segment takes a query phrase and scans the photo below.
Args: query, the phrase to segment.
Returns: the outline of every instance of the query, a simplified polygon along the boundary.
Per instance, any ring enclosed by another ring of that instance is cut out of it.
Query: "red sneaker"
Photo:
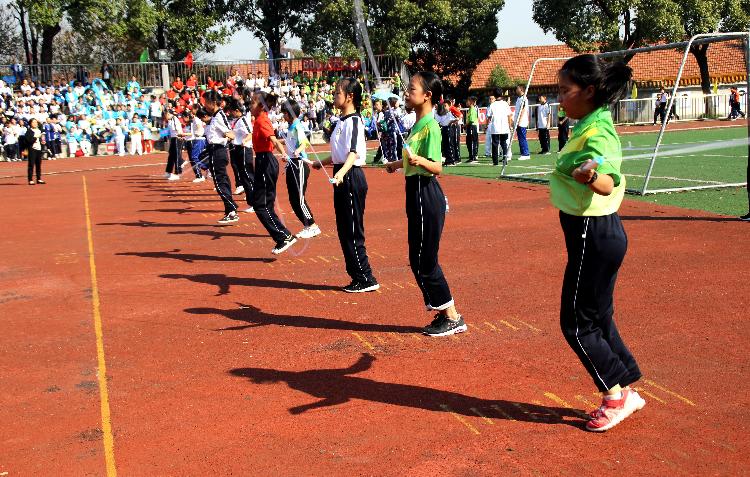
[[[641,410],[646,404],[645,400],[639,396],[637,392],[631,389],[622,389],[622,398],[617,400],[608,400],[604,399],[600,408],[590,413],[591,419],[586,424],[586,429],[595,432],[603,432],[608,430],[617,425],[636,411]]]

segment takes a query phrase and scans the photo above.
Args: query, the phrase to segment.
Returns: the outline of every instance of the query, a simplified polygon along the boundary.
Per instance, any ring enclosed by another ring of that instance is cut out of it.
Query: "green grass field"
[[[748,157],[748,142],[747,129],[743,127],[700,129],[666,132],[647,190],[739,183],[745,183]],[[675,191],[643,196],[629,195],[634,199],[734,216],[748,212],[748,198],[746,188],[742,186],[679,192]],[[623,158],[622,170],[626,177],[628,189],[642,189],[657,137],[657,133],[622,134]],[[528,178],[545,180],[548,173],[553,171],[557,153],[542,156],[533,154],[540,149],[539,141],[529,141],[532,159],[527,161],[510,160],[505,173],[521,180]],[[502,168],[493,166],[490,159],[481,157],[485,144],[479,143],[480,165],[461,164],[457,166],[444,168],[444,174],[490,179],[498,179]],[[517,141],[512,147],[514,159],[520,156]],[[467,148],[462,144],[461,153],[462,161],[468,157]],[[556,140],[552,139],[552,148],[557,149]],[[371,162],[375,152],[371,152],[367,162]]]

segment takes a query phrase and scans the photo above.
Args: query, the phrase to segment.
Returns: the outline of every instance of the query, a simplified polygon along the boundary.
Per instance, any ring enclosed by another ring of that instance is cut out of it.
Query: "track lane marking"
[[[114,452],[114,442],[111,423],[111,415],[107,385],[106,366],[104,351],[102,323],[100,308],[100,301],[94,251],[92,227],[86,177],[82,176],[83,188],[90,270],[92,289],[92,307],[96,339],[97,359],[97,376],[100,393],[100,402],[102,425],[103,442],[105,457],[106,473],[107,477],[116,477],[117,473]]]

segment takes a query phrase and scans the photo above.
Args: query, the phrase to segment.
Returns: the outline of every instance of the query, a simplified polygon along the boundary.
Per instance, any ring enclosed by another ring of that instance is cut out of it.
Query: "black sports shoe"
[[[293,235],[289,235],[288,237],[281,241],[277,243],[273,250],[272,249],[272,254],[281,254],[294,244],[297,240]]]
[[[220,224],[224,225],[234,223],[239,221],[239,217],[236,212],[230,212],[217,222]]]
[[[381,287],[374,279],[366,282],[352,281],[348,286],[343,287],[343,291],[349,293],[358,293],[369,292],[377,290]]]
[[[423,328],[423,332],[424,334],[428,334],[428,330],[441,326],[442,322],[446,319],[446,316],[440,313],[437,313],[431,323]]]
[[[459,318],[456,322],[446,317],[435,325],[435,322],[424,329],[424,334],[435,337],[447,336],[467,331],[468,328],[460,314]]]
[[[739,217],[740,220],[745,221],[750,221],[750,211],[749,213]]]

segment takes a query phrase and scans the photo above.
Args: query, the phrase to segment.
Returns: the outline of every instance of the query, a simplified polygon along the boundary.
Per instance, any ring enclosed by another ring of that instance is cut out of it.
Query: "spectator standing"
[[[44,135],[39,126],[39,122],[36,118],[32,118],[26,131],[25,136],[25,143],[28,150],[28,170],[27,174],[29,185],[42,184],[46,184],[41,178],[41,172],[42,152],[45,141]],[[33,179],[35,171],[36,173],[36,183]]]
[[[111,67],[106,61],[102,63],[101,72],[102,79],[109,89],[112,90],[113,88],[111,78],[113,72]]]
[[[518,160],[526,160],[530,159],[530,155],[526,135],[529,124],[529,108],[525,88],[519,85],[516,89],[518,97],[515,104],[515,117],[516,133],[520,150],[520,155]]]
[[[466,145],[468,152],[468,163],[478,163],[477,157],[479,144],[478,139],[478,113],[476,105],[477,97],[472,96],[467,99],[468,111],[465,118],[466,134]]]
[[[540,154],[550,154],[550,141],[549,126],[551,119],[551,109],[547,101],[547,97],[543,95],[539,97],[541,103],[537,109],[537,127],[541,149]]]
[[[510,152],[508,149],[508,142],[513,114],[508,103],[502,98],[500,89],[498,87],[495,92],[495,100],[488,108],[487,115],[489,123],[488,128],[491,134],[492,148],[492,159],[494,167],[499,165],[499,148],[502,148],[503,156],[503,164],[507,164],[507,162],[510,158]]]
[[[488,119],[487,126],[485,132],[484,157],[491,157],[491,146],[492,132],[490,128],[491,123]],[[489,102],[486,111],[487,114],[489,111],[489,107],[495,102],[496,98],[493,94],[489,98]]]

